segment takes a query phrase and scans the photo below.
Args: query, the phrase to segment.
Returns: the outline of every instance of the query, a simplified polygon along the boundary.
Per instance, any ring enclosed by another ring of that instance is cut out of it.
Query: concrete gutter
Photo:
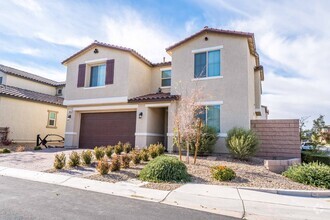
[[[259,189],[243,187],[234,187],[214,185],[198,184],[186,184],[173,191],[165,191],[139,187],[143,184],[124,182],[111,183],[64,175],[33,171],[14,168],[0,167],[0,175],[63,186],[84,190],[148,201],[192,209],[230,216],[238,218],[252,219],[327,219],[330,215],[330,197],[324,198],[315,198],[315,196],[326,196],[330,191],[325,191],[315,192],[286,190],[264,189]]]

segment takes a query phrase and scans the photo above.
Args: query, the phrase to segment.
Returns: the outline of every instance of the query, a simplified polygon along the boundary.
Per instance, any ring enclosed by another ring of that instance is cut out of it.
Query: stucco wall
[[[64,136],[66,119],[66,108],[54,105],[51,105],[38,102],[34,102],[18,99],[6,97],[0,97],[0,127],[10,127],[9,139],[20,142],[35,142],[37,134],[39,134],[43,137],[47,134],[56,134]],[[58,111],[57,118],[57,128],[47,128],[48,114],[48,110],[54,111]]]
[[[169,64],[168,66],[154,67],[152,68],[151,83],[150,90],[151,88],[151,93],[159,92],[158,91],[158,89],[161,88],[161,71],[164,69],[171,69],[171,67]],[[162,88],[162,92],[166,93],[171,91],[171,89],[169,88]]]
[[[5,84],[7,85],[16,87],[29,90],[47,94],[52,95],[56,95],[56,87],[33,81],[11,75],[5,74],[7,75],[6,78]]]
[[[251,127],[256,133],[260,140],[260,148],[257,154],[258,157],[269,158],[300,158],[301,156],[300,146],[299,123],[299,119],[295,119],[291,120],[251,120]]]

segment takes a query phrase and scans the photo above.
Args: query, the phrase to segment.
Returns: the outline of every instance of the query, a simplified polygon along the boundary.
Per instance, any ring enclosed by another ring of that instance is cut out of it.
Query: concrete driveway
[[[53,168],[53,165],[55,154],[63,152],[68,156],[73,150],[60,148],[47,148],[49,149],[45,149],[38,151],[34,151],[18,152],[6,154],[0,154],[0,166],[14,168],[18,168],[36,171],[43,171],[48,170]],[[76,151],[80,153],[83,149],[74,149],[75,152]]]

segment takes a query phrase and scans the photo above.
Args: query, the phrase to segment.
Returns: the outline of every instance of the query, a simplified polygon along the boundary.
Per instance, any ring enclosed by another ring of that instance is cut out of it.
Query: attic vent
[[[97,48],[95,48],[94,51],[95,55],[96,54],[99,52]]]

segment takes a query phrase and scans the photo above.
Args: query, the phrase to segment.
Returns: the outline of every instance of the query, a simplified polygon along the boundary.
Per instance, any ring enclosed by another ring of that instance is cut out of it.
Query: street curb
[[[330,190],[319,191],[315,190],[288,190],[284,189],[262,188],[244,187],[237,187],[237,189],[248,190],[263,192],[268,193],[283,195],[294,196],[304,197],[319,198],[330,198]]]

